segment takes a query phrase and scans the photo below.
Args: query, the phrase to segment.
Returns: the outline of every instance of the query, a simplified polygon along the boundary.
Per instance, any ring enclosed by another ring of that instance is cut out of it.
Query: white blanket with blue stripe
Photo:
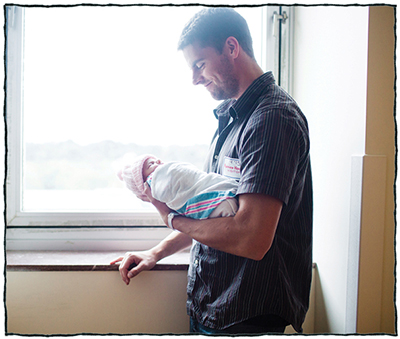
[[[223,201],[229,198],[234,198],[237,191],[238,183],[234,180],[215,173],[208,173],[201,171],[194,166],[188,163],[176,162],[170,162],[159,166],[153,173],[148,181],[154,198],[162,202],[166,203],[168,207],[182,215],[196,219],[206,219],[216,207]]]

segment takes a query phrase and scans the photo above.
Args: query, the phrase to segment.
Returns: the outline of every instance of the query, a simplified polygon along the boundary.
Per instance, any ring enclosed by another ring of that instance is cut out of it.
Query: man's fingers
[[[137,264],[133,264],[129,267],[132,269],[130,269],[127,275],[128,278],[131,279],[138,275],[144,269],[144,265],[143,264],[135,265]],[[134,267],[132,268],[130,267]]]
[[[153,198],[152,195],[151,189],[147,183],[146,181],[144,184],[144,194],[146,195],[150,202],[151,202]]]
[[[130,279],[136,276],[141,272],[145,270],[148,270],[154,267],[155,263],[154,259],[152,255],[149,256],[146,252],[128,252],[123,256],[115,259],[109,264],[114,264],[120,262],[119,267],[119,272],[122,279],[128,286],[130,282]]]
[[[114,259],[114,260],[110,262],[110,265],[116,264],[117,262],[121,262],[122,261],[124,257],[118,257],[120,258]]]

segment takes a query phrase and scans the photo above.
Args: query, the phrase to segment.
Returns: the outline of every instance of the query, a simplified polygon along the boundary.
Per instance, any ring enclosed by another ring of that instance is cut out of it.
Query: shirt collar
[[[229,108],[237,101],[234,99],[230,99],[226,100],[219,105],[218,105],[216,109],[214,109],[214,115],[218,120],[220,116],[222,116],[228,114]]]
[[[268,86],[275,83],[275,79],[272,72],[267,72],[262,75],[253,82],[246,90],[238,100],[234,103],[232,107],[238,117],[244,116],[252,111],[253,106],[256,101],[266,90]]]

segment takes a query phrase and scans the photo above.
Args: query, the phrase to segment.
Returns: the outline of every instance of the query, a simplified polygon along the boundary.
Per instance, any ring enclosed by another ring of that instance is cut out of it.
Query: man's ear
[[[239,51],[240,47],[239,43],[235,37],[232,36],[227,38],[225,44],[225,48],[226,48],[228,53],[234,58],[237,58],[238,54],[239,56]]]

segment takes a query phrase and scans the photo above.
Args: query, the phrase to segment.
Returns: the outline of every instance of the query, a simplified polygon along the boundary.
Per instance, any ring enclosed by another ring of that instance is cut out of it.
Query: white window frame
[[[158,215],[151,213],[109,212],[82,212],[78,213],[54,212],[22,212],[22,194],[21,190],[23,155],[22,145],[23,117],[23,90],[21,85],[23,80],[23,57],[24,6],[16,6],[6,6],[6,74],[6,94],[5,98],[6,124],[6,152],[5,191],[6,246],[7,250],[107,250],[118,251],[146,249],[153,246],[170,233]],[[282,36],[292,36],[294,8],[290,7],[269,6],[263,9],[263,14],[268,18],[264,21],[262,47],[263,53],[261,65],[263,69],[273,71],[277,78],[277,82],[285,86],[289,93],[291,89],[290,79],[292,60],[292,48],[291,41],[284,42],[286,52],[284,61],[280,61],[279,42]],[[277,18],[275,14],[282,14],[285,10],[289,19],[275,23]],[[283,73],[278,67],[279,64],[287,66]]]

